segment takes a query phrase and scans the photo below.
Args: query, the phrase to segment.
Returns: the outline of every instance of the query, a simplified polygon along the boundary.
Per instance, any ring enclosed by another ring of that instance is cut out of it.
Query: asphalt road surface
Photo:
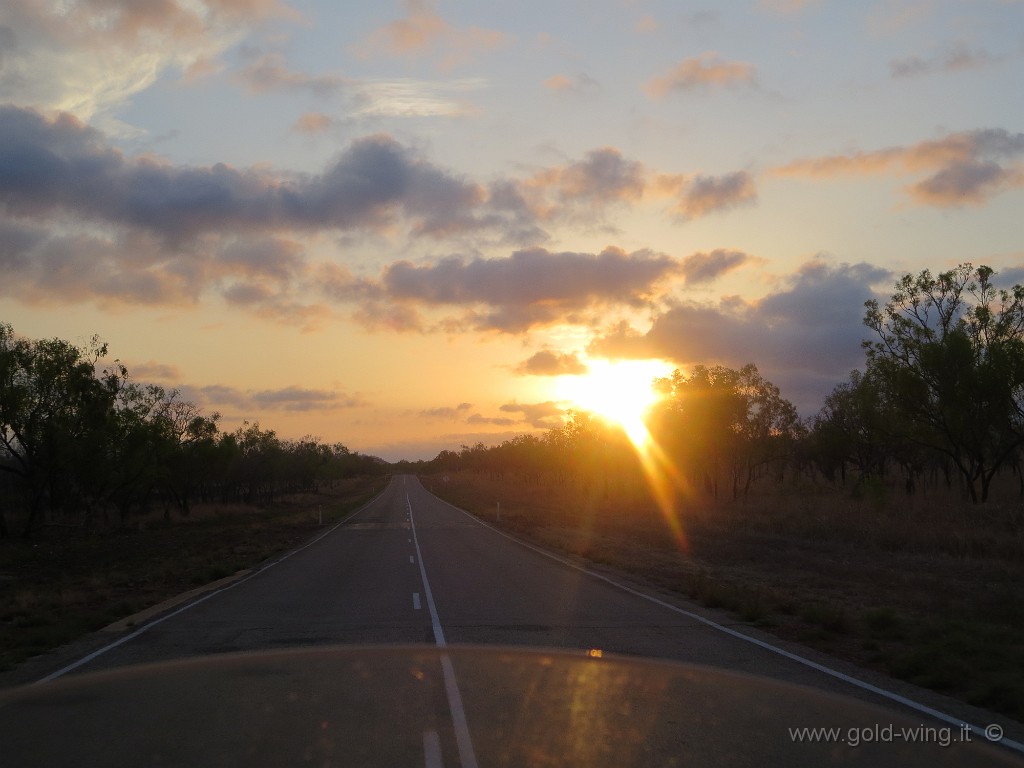
[[[948,714],[940,698],[894,684],[720,618],[709,618],[682,599],[655,593],[618,577],[587,571],[502,534],[432,495],[413,476],[398,476],[372,502],[311,543],[230,584],[122,633],[96,633],[73,661],[57,653],[39,677],[70,685],[83,673],[117,670],[144,663],[184,660],[216,654],[320,646],[414,645],[433,647],[436,657],[419,663],[435,672],[429,699],[445,712],[444,723],[411,728],[412,742],[392,739],[416,765],[477,765],[473,744],[487,742],[473,718],[489,710],[485,694],[496,684],[457,652],[462,644],[572,649],[580,659],[626,655],[705,665],[851,697],[870,705],[881,705],[921,725],[959,735],[960,718],[984,726],[959,714],[945,720],[933,718],[931,709]],[[943,748],[929,753],[928,764],[978,764],[978,755]],[[121,707],[138,684],[112,673]],[[180,681],[203,672],[185,662],[168,679]],[[830,755],[848,759],[858,751],[830,746],[811,760]],[[529,680],[515,691],[515,697],[539,695]],[[740,737],[722,732],[714,750]],[[906,753],[889,750],[895,764],[908,764]],[[666,756],[645,755],[652,764],[673,764]],[[373,664],[358,667],[366,680],[373,678]],[[856,721],[884,725],[878,713]],[[998,754],[1016,759],[1013,741]],[[803,725],[795,711],[787,722],[795,728]],[[0,729],[4,724],[4,701],[0,698]],[[808,714],[826,706],[820,702],[807,707]],[[885,754],[870,757],[879,765]],[[1012,722],[1006,737],[1015,738]],[[377,733],[368,723],[364,733]]]

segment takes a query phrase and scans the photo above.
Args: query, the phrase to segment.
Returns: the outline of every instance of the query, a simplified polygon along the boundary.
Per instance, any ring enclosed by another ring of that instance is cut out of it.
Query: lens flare
[[[631,442],[638,456],[645,478],[660,512],[679,549],[688,553],[689,546],[677,512],[679,496],[687,494],[687,485],[670,458],[652,437],[644,419],[659,398],[653,387],[654,379],[667,376],[673,367],[664,361],[624,361],[588,360],[588,374],[576,376],[562,376],[557,384],[560,399],[571,401],[576,406],[620,427]]]
[[[579,408],[620,426],[636,446],[650,438],[644,422],[645,415],[658,398],[652,386],[655,378],[667,375],[671,369],[670,365],[662,361],[623,361],[591,360],[587,362],[588,374],[558,377],[557,387],[559,398],[573,402]]]

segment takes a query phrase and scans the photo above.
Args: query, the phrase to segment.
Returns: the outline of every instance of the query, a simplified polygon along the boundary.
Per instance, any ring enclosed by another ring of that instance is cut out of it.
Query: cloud
[[[554,75],[544,80],[543,85],[550,90],[562,95],[588,96],[600,93],[601,87],[595,79],[584,73],[578,73],[572,77],[562,74]]]
[[[432,81],[409,78],[362,81],[352,87],[353,101],[350,118],[375,117],[462,117],[476,114],[477,110],[466,98],[466,94],[487,88],[487,80],[475,77],[443,81]]]
[[[589,322],[578,314],[615,305],[641,307],[662,293],[663,282],[682,275],[680,261],[664,254],[608,248],[599,253],[551,252],[535,244],[549,239],[542,224],[569,222],[584,228],[597,226],[608,210],[673,195],[691,218],[752,200],[752,180],[743,172],[717,177],[662,176],[609,147],[592,150],[576,161],[539,171],[524,179],[498,178],[485,186],[447,171],[386,135],[371,135],[352,142],[318,174],[300,174],[267,167],[195,166],[173,164],[151,155],[131,157],[112,147],[102,133],[66,113],[49,119],[34,111],[0,105],[0,263],[6,271],[0,293],[27,301],[89,301],[136,304],[193,304],[210,294],[269,319],[313,328],[329,319],[331,305],[348,304],[364,325],[399,330],[428,329],[422,311],[445,306],[462,309],[462,315],[444,319],[448,332],[464,328],[519,330],[560,321]],[[357,275],[335,263],[309,261],[309,238],[324,233],[460,240],[475,249],[477,243],[532,245],[492,259],[445,256],[428,263],[394,262],[375,276]]]
[[[474,26],[457,28],[442,18],[426,0],[406,0],[407,15],[372,32],[364,42],[354,47],[353,52],[364,57],[385,55],[414,58],[433,57],[437,59],[437,66],[444,71],[471,62],[477,54],[490,51],[500,47],[508,42],[508,37],[502,32]]]
[[[641,34],[653,33],[659,29],[659,25],[656,19],[650,14],[644,14],[634,25],[634,31]]]
[[[67,111],[86,121],[105,114],[146,88],[167,71],[177,71],[191,77],[216,68],[213,62],[245,33],[269,18],[301,19],[301,15],[278,0],[164,0],[160,2],[108,2],[92,0],[70,3],[40,3],[33,0],[4,0],[3,65],[0,69],[0,90],[8,101],[47,110]],[[109,125],[119,125],[108,117]]]
[[[932,58],[924,59],[918,56],[912,56],[890,61],[890,70],[893,78],[903,78],[938,73],[962,71],[986,67],[998,61],[998,57],[993,56],[984,50],[972,50],[961,44],[947,51]]]
[[[290,68],[280,52],[250,53],[250,61],[231,78],[250,93],[258,95],[281,90],[292,92],[301,90],[320,100],[332,99],[340,102],[340,109],[346,121],[364,118],[395,117],[458,117],[475,114],[477,110],[466,100],[466,94],[486,88],[487,80],[477,77],[437,81],[409,78],[357,80],[330,73],[312,75]],[[300,119],[298,130],[321,130],[326,127],[326,116],[313,113]]]
[[[884,300],[872,286],[892,278],[890,271],[866,263],[830,265],[820,259],[803,264],[780,290],[754,301],[728,296],[716,304],[679,303],[658,315],[648,331],[641,333],[621,323],[593,341],[587,353],[611,357],[661,357],[684,366],[722,364],[735,368],[752,361],[806,412],[816,410],[825,394],[852,370],[864,364],[860,343],[868,334],[863,325],[864,301],[873,298]]]
[[[571,375],[579,375],[587,373],[589,369],[578,357],[575,353],[566,353],[545,349],[536,353],[513,369],[516,374],[521,375],[548,376]]]
[[[444,419],[449,420],[463,418],[472,407],[472,403],[463,402],[454,407],[440,407],[429,409],[419,411],[419,415],[428,418]]]
[[[289,69],[281,53],[272,52],[263,54],[249,63],[234,75],[234,80],[254,94],[262,94],[276,90],[307,90],[314,96],[322,99],[334,96],[350,85],[350,81],[335,75],[311,75]]]
[[[908,191],[913,199],[921,204],[943,207],[984,204],[991,197],[1004,190],[1024,186],[1024,169],[1019,165],[1010,169],[1005,169],[995,162],[975,161],[966,161],[951,164],[929,177],[911,186]]]
[[[266,410],[277,410],[295,412],[348,409],[365,407],[368,403],[360,396],[329,390],[290,386],[276,389],[246,390],[234,386],[216,385],[200,386],[183,386],[179,388],[182,398],[205,407],[228,406],[242,411],[255,412]]]
[[[615,148],[605,147],[589,151],[582,160],[536,173],[521,185],[520,190],[535,212],[542,218],[554,218],[571,214],[582,209],[593,211],[613,203],[637,201],[642,197],[645,186],[645,169],[641,163],[627,159]]]
[[[708,176],[698,175],[684,187],[677,205],[672,209],[674,214],[684,220],[700,218],[714,212],[723,211],[756,202],[757,198],[756,186],[751,175],[744,170],[721,176]]]
[[[544,401],[546,402],[529,404],[514,402],[501,405],[499,410],[506,413],[520,414],[525,421],[535,428],[546,430],[562,426],[565,408],[561,405],[553,401]]]
[[[366,403],[361,397],[343,394],[330,390],[322,390],[293,386],[279,389],[261,390],[248,393],[254,403],[265,408],[299,411],[364,407]]]
[[[324,133],[329,130],[333,122],[329,116],[322,113],[314,112],[309,112],[302,115],[292,126],[292,130],[298,133],[315,134]]]
[[[181,370],[174,366],[150,360],[145,362],[124,362],[130,377],[137,380],[151,380],[163,382],[173,382],[181,379]]]
[[[610,147],[591,150],[580,160],[535,172],[525,179],[497,178],[485,186],[441,168],[383,133],[354,140],[317,174],[295,173],[263,166],[239,168],[220,163],[210,166],[176,165],[153,156],[130,157],[112,147],[102,133],[65,113],[49,119],[35,111],[0,105],[0,214],[38,222],[71,221],[154,235],[177,249],[212,236],[310,234],[327,231],[361,233],[402,231],[414,238],[489,238],[495,243],[536,244],[549,239],[543,225],[566,222],[597,230],[609,209],[631,206],[664,194],[664,178]],[[694,218],[755,200],[753,181],[745,171],[718,177],[698,176],[687,184],[672,176],[679,200],[674,212],[681,218]],[[313,132],[331,124],[327,116],[305,115],[296,128]]]
[[[702,88],[723,88],[753,86],[755,82],[755,68],[746,62],[724,60],[716,52],[706,52],[698,56],[685,59],[664,75],[653,78],[643,87],[652,98],[661,98],[672,92],[679,91],[687,91]]]
[[[524,404],[514,402],[501,405],[498,410],[502,413],[512,415],[488,416],[478,412],[470,412],[473,406],[469,403],[461,403],[456,407],[440,407],[419,411],[419,416],[431,419],[458,420],[471,425],[486,425],[507,427],[525,423],[535,428],[546,429],[560,425],[564,411],[558,404],[550,401],[544,403]]]
[[[543,169],[520,181],[505,180],[505,212],[522,211],[534,220],[547,222],[560,220],[600,222],[606,210],[614,206],[629,206],[666,197],[676,198],[669,212],[679,221],[686,221],[757,202],[755,178],[745,170],[717,176],[658,173],[636,160],[628,159],[616,148],[604,147],[587,152],[583,159],[563,165]]]
[[[646,250],[628,253],[619,248],[609,247],[598,254],[571,252],[551,252],[541,248],[518,250],[507,257],[486,259],[451,256],[421,266],[404,260],[389,265],[376,283],[377,292],[393,302],[407,302],[427,306],[483,307],[483,312],[470,315],[470,326],[518,333],[535,325],[561,321],[573,311],[616,304],[643,306],[655,295],[661,282],[679,273],[681,264],[674,258]],[[367,287],[363,284],[350,286],[353,293],[366,295]]]
[[[60,211],[88,220],[144,229],[177,241],[207,232],[289,230],[365,230],[389,225],[399,216],[409,217],[419,234],[444,233],[480,225],[464,213],[478,207],[483,200],[484,190],[436,167],[384,134],[354,140],[326,170],[315,176],[275,173],[265,169],[237,169],[220,163],[210,167],[177,166],[148,157],[129,158],[105,144],[102,134],[63,113],[50,122],[36,112],[0,106],[0,205],[15,216],[44,217]]]
[[[511,426],[519,422],[517,419],[506,417],[486,417],[479,413],[475,413],[466,418],[466,423],[476,425],[486,425]]]
[[[723,249],[716,249],[710,252],[697,252],[683,259],[682,264],[682,272],[688,285],[708,283],[750,261],[752,257],[743,252]]]
[[[293,240],[260,235],[205,236],[188,245],[174,246],[149,233],[125,230],[104,233],[67,229],[55,224],[0,218],[0,296],[46,306],[72,302],[93,302],[103,306],[145,305],[156,306],[191,306],[207,295],[220,295],[230,305],[242,307],[263,317],[312,329],[326,320],[330,309],[302,298],[302,288],[312,277],[303,246]]]
[[[1024,186],[1024,170],[1019,162],[1013,163],[1013,159],[1024,153],[1024,133],[1012,134],[1003,129],[982,129],[950,134],[940,139],[923,141],[910,146],[892,147],[873,151],[802,159],[771,170],[774,175],[828,178],[840,175],[890,174],[931,174],[906,189],[912,199],[920,204],[947,207],[983,203],[993,196],[1008,189]]]
[[[101,305],[142,304],[192,304],[198,299],[206,279],[205,270],[182,253],[177,260],[150,237],[133,233],[105,234],[69,231],[30,222],[7,220],[0,218],[0,295],[28,303],[51,305],[67,302],[95,301]]]

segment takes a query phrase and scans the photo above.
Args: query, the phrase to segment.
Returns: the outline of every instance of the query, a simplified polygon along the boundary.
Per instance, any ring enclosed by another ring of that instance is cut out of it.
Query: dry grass
[[[684,536],[677,540],[639,483],[589,482],[529,483],[520,478],[454,472],[446,484],[433,477],[423,479],[448,500],[492,522],[560,550],[642,576],[661,587],[677,590],[711,607],[725,608],[771,631],[1024,721],[1024,519],[1018,502],[975,507],[939,492],[909,497],[881,485],[855,499],[848,488],[770,483],[761,486],[746,500],[728,503],[693,497],[682,502],[676,515]]]
[[[251,567],[277,553],[291,549],[318,532],[321,511],[324,526],[351,511],[381,488],[384,478],[344,481],[327,493],[286,496],[267,509],[242,505],[197,505],[188,516],[166,523],[160,513],[133,520],[130,527],[87,532],[59,528],[45,529],[37,539],[29,542],[19,538],[0,540],[0,672],[27,658],[44,652],[181,593]]]

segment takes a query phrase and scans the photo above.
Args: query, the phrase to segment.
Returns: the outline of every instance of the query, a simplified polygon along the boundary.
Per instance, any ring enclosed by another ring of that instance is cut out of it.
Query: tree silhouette
[[[884,402],[904,418],[900,423],[902,437],[949,458],[960,473],[972,502],[987,501],[992,479],[1001,467],[1010,462],[1024,439],[1024,287],[1016,285],[1010,290],[997,290],[991,281],[996,272],[986,265],[975,268],[967,262],[934,277],[928,269],[915,276],[907,274],[897,284],[895,293],[883,308],[875,301],[866,302],[865,324],[875,332],[877,340],[865,343],[868,376],[878,383]]]

